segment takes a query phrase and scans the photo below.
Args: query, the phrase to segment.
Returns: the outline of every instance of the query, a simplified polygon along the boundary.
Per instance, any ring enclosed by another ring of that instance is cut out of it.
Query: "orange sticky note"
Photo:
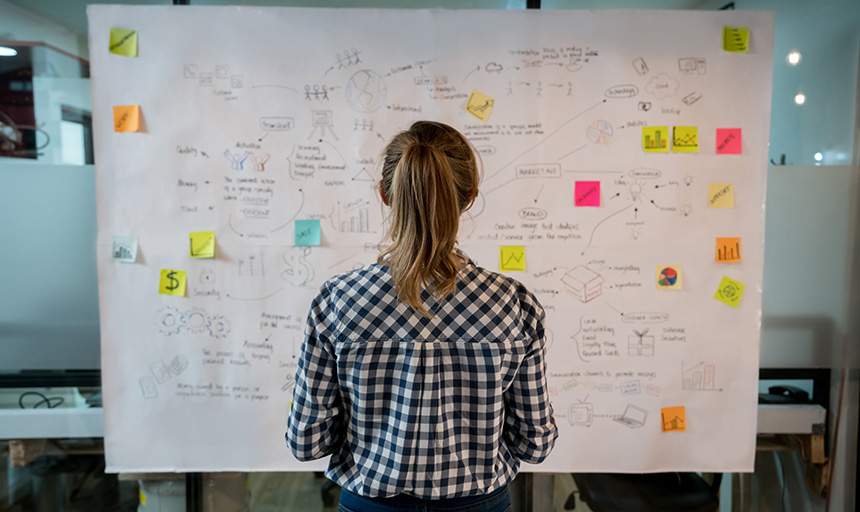
[[[661,419],[663,432],[686,431],[685,406],[678,406],[672,407],[661,408]]]
[[[124,106],[113,106],[114,122],[114,127],[116,132],[138,132],[140,125],[140,109],[139,105],[128,105]]]
[[[722,238],[718,237],[716,240],[716,254],[715,261],[719,263],[730,263],[742,261],[741,246],[741,237],[736,237]]]

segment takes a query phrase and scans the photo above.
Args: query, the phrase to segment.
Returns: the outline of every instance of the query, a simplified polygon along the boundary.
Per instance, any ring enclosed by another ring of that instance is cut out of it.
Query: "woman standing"
[[[389,234],[391,243],[374,264],[335,276],[322,285],[312,304],[307,322],[286,438],[290,450],[302,462],[332,455],[326,475],[342,487],[340,509],[347,512],[403,510],[497,512],[511,509],[507,485],[516,475],[520,462],[541,463],[553,448],[557,432],[546,384],[544,312],[538,301],[522,284],[506,276],[479,267],[455,247],[461,214],[471,206],[477,194],[480,177],[473,147],[456,129],[441,123],[421,121],[395,136],[385,149],[380,192],[383,202],[391,207]]]

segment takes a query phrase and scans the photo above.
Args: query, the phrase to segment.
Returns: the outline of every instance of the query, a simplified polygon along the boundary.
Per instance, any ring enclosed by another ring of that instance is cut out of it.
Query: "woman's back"
[[[552,448],[557,433],[546,398],[543,311],[533,296],[517,281],[479,267],[468,260],[453,294],[439,302],[425,292],[422,297],[430,318],[398,301],[389,268],[379,263],[336,276],[323,285],[311,309],[306,335],[312,341],[304,352],[288,436],[291,448],[299,459],[314,459],[325,453],[333,453],[328,476],[342,486],[364,496],[389,496],[404,493],[429,499],[484,494],[508,483],[515,476],[519,461],[541,462]],[[305,396],[329,396],[329,403],[317,404]],[[333,412],[347,420],[338,428]]]

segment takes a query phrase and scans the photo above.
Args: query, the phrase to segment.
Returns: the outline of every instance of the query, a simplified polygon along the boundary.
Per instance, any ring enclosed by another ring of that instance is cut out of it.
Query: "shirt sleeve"
[[[286,436],[287,445],[296,458],[301,461],[318,459],[331,454],[339,448],[344,439],[346,423],[337,375],[336,360],[331,341],[333,333],[331,329],[332,306],[331,293],[327,285],[323,286],[313,301],[307,319],[302,347],[296,375],[296,383],[292,405],[288,416]]]
[[[503,436],[508,447],[516,458],[527,463],[537,464],[546,459],[554,446],[558,434],[552,407],[549,401],[546,368],[545,314],[540,304],[528,291],[521,292],[521,304],[523,309],[524,331],[531,339],[518,372],[511,385],[505,393],[505,401],[506,415]]]

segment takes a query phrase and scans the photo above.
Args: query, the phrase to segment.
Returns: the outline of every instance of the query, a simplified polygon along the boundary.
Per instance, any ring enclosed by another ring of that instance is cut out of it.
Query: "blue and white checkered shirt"
[[[388,266],[374,264],[333,277],[320,288],[309,313],[286,435],[289,450],[301,461],[332,455],[326,475],[345,489],[364,496],[385,497],[403,493],[427,499],[439,499],[491,493],[515,478],[520,461],[538,463],[547,458],[558,436],[546,382],[544,311],[534,296],[515,279],[477,267],[470,259],[459,277],[455,294],[438,303],[424,291],[424,304],[435,316],[427,318],[397,300]]]

